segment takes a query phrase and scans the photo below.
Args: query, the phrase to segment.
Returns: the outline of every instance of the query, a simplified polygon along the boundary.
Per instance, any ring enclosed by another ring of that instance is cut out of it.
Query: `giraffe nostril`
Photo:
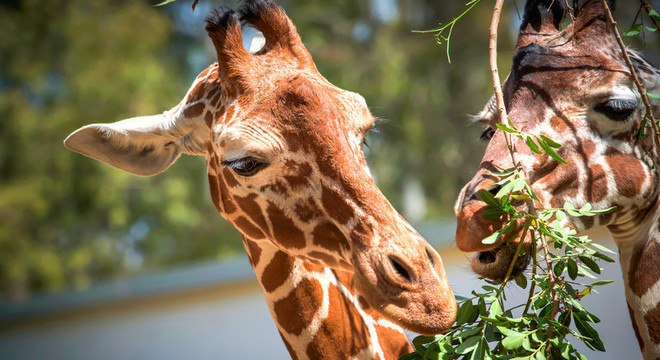
[[[435,267],[435,261],[433,255],[429,249],[427,248],[426,250],[425,248],[426,254],[429,260],[432,267]]]
[[[487,191],[489,192],[494,196],[501,190],[502,186],[503,185],[498,184],[494,184],[488,188]]]
[[[391,256],[388,256],[388,258],[392,267],[397,275],[404,279],[408,282],[412,282],[412,278],[409,270],[398,260]]]
[[[478,259],[480,263],[487,264],[494,263],[496,260],[496,253],[495,249],[490,251],[480,252],[478,255]]]

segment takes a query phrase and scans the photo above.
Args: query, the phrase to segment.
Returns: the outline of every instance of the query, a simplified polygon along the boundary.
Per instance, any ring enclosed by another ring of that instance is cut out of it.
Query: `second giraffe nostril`
[[[389,260],[396,274],[400,276],[402,278],[409,282],[412,282],[412,278],[409,270],[400,262],[396,259],[391,256],[388,256]]]
[[[503,187],[499,184],[495,184],[493,185],[486,190],[491,193],[494,197],[501,189]]]
[[[494,263],[496,260],[496,252],[492,250],[491,251],[481,252],[479,253],[478,258],[478,259],[481,263],[486,264]]]

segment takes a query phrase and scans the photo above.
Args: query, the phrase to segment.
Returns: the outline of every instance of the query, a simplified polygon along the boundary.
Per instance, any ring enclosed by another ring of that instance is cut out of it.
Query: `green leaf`
[[[472,353],[470,360],[483,360],[486,354],[487,344],[485,344],[485,340],[481,337],[480,340],[477,345],[477,346]]]
[[[523,289],[525,289],[527,286],[527,279],[525,275],[524,274],[520,274],[519,276],[515,278],[515,281],[517,285]]]
[[[510,193],[514,186],[515,185],[513,181],[511,181],[502,186],[502,187],[495,196],[496,198],[500,198],[509,193]]]
[[[499,123],[495,125],[497,126],[496,127],[501,130],[510,133],[516,134],[519,132],[516,130],[511,128],[504,124],[500,123]]]
[[[471,301],[468,300],[463,303],[459,308],[457,312],[457,316],[456,323],[457,325],[461,325],[467,323],[470,319],[472,317],[472,313],[476,311],[475,310],[474,306]]]
[[[493,244],[497,242],[501,237],[501,231],[496,231],[496,232],[483,239],[482,242],[484,244]]]
[[[539,135],[550,147],[555,148],[560,148],[561,146],[562,145],[558,143],[544,135]]]
[[[634,36],[639,34],[642,28],[642,24],[633,24],[631,27],[622,34],[625,37],[629,37]]]
[[[597,274],[601,274],[601,270],[600,268],[596,263],[595,261],[588,257],[583,255],[577,257],[592,271]]]
[[[492,302],[489,310],[489,317],[494,318],[498,315],[502,314],[502,310],[498,300],[496,300]]]
[[[456,353],[461,354],[467,354],[477,346],[481,338],[480,336],[475,336],[468,338],[459,345],[456,349]]]
[[[595,248],[601,251],[606,252],[613,254],[615,254],[616,253],[612,250],[606,247],[596,243],[591,243],[590,245]]]
[[[555,276],[560,277],[563,272],[565,268],[566,264],[563,260],[559,260],[554,266],[553,273],[554,271]]]
[[[596,330],[574,313],[573,317],[575,325],[579,333],[584,336],[583,341],[589,346],[597,350],[601,351],[605,351],[605,348]]]
[[[155,5],[153,6],[156,7],[166,5],[166,4],[171,3],[177,0],[166,0],[162,1],[162,2]]]
[[[571,320],[571,312],[569,311],[563,311],[558,317],[558,321],[563,325],[566,327],[570,326]]]
[[[506,336],[502,341],[502,346],[505,348],[510,350],[515,349],[521,347],[523,340],[528,334],[520,333],[516,334],[518,335]]]
[[[574,259],[568,259],[567,265],[569,277],[573,280],[575,280],[577,276],[577,265]]]
[[[539,144],[548,155],[557,161],[566,164],[568,163],[550,146],[545,142],[543,141],[539,141]]]
[[[533,152],[537,154],[542,154],[542,152],[532,138],[533,137],[527,136],[525,140],[525,141],[527,145],[530,149]]]
[[[656,101],[660,100],[660,94],[648,93],[648,92],[646,93],[647,97],[651,100],[655,100]]]
[[[591,286],[600,286],[612,283],[615,281],[613,280],[599,280],[601,281],[597,281],[591,284]]]
[[[558,221],[564,221],[562,220],[566,219],[566,215],[563,211],[559,210],[558,210],[555,212],[556,218]]]
[[[500,209],[499,209],[490,208],[483,211],[482,214],[485,218],[490,219],[497,219],[501,217],[502,215],[506,214],[506,212]]]
[[[482,189],[479,192],[480,199],[491,207],[497,209],[502,209],[502,205],[501,204],[495,197],[491,192]]]

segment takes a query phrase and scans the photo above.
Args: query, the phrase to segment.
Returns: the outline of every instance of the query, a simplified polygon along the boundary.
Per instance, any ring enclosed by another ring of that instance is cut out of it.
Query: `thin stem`
[[[530,231],[530,236],[532,240],[532,256],[533,262],[531,279],[531,283],[527,301],[521,317],[524,317],[527,313],[530,307],[534,293],[536,282],[535,284],[534,278],[536,274],[536,269],[538,266],[536,255],[537,254],[536,241],[535,233],[532,228]]]
[[[650,118],[656,142],[656,145],[660,143],[660,133],[657,126],[656,121],[653,115],[653,110],[648,99],[644,85],[639,79],[635,68],[631,61],[626,48],[616,27],[616,23],[608,6],[606,0],[600,0],[602,6],[606,15],[608,23],[616,39],[624,59],[629,69],[631,77],[636,86],[646,108],[646,117]],[[644,5],[645,0],[640,0]]]
[[[493,10],[493,14],[490,27],[489,48],[489,62],[493,84],[500,121],[505,125],[508,118],[505,106],[503,94],[499,77],[497,61],[497,50],[498,28],[501,13],[504,0],[497,0]],[[515,156],[513,150],[512,143],[508,133],[505,133],[505,140],[507,144],[507,147],[512,158],[514,166],[516,165]]]
[[[520,254],[521,249],[527,232],[529,227],[525,227],[521,236],[512,260],[510,262],[507,272],[503,281],[498,291],[496,296],[497,296],[501,293],[509,279],[513,270],[515,264]]]

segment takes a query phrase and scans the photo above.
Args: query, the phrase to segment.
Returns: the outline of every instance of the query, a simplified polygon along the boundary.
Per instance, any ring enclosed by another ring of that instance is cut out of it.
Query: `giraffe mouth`
[[[497,281],[503,281],[505,278],[516,252],[516,246],[505,243],[494,249],[486,251],[478,252],[472,257],[470,264],[473,271],[479,275]],[[512,279],[522,274],[527,267],[531,259],[531,246],[528,242],[523,244],[518,257],[513,265],[509,278]]]

